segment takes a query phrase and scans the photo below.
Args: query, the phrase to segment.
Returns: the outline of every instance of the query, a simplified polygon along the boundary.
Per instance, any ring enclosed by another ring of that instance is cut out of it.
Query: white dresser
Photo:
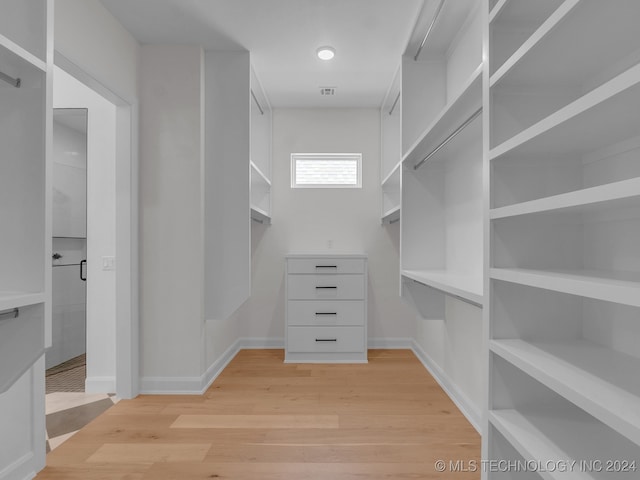
[[[362,254],[340,255],[308,255],[299,254],[286,256],[286,308],[285,363],[367,363],[367,256]]]

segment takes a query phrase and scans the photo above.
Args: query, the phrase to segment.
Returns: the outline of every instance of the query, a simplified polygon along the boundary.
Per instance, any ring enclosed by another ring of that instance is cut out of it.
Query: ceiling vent
[[[320,87],[320,94],[323,96],[334,96],[335,94],[336,87]]]

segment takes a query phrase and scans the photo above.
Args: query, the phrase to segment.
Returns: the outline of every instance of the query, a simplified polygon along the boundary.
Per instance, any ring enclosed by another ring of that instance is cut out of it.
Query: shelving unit
[[[399,162],[382,182],[383,201],[382,204],[382,223],[392,224],[400,220],[401,186],[401,170],[402,166]]]
[[[401,246],[400,250],[401,296],[417,311],[416,342],[441,383],[448,386],[455,400],[474,425],[479,425],[483,386],[481,365],[483,286],[483,199],[484,195],[482,135],[482,29],[481,2],[473,0],[456,1],[436,0],[425,3],[402,60],[401,83],[401,126],[402,164],[400,169],[401,215]]]
[[[477,67],[463,85],[463,90],[453,97],[414,143],[403,158],[403,210],[408,217],[403,224],[403,246],[401,263],[402,275],[480,306],[482,302],[482,201],[483,194],[482,175],[482,135],[480,119],[473,119],[461,130],[457,129],[476,116],[481,104],[481,67]],[[455,131],[460,132],[454,137],[449,137]]]
[[[45,185],[47,180],[45,131],[46,121],[47,67],[46,60],[35,55],[45,55],[31,42],[27,42],[34,53],[23,48],[12,40],[0,34],[0,94],[1,116],[5,119],[0,136],[0,141],[4,152],[0,177],[0,202],[3,206],[0,216],[0,223],[5,226],[0,243],[0,262],[3,266],[0,275],[0,312],[25,308],[18,318],[25,323],[31,323],[29,316],[35,309],[25,307],[39,305],[37,317],[40,322],[45,321],[41,310],[46,298],[45,283],[46,228],[47,206]],[[2,356],[0,371],[0,392],[6,391],[17,379],[44,352],[44,341],[41,333],[30,342],[31,351],[29,355],[20,355],[20,361],[14,361],[7,351],[14,340],[8,331],[16,320],[0,322],[0,349]],[[14,33],[12,28],[5,28],[3,17],[2,32]],[[28,20],[19,16],[15,21],[24,22]],[[42,332],[46,326],[41,322]],[[29,7],[26,12],[15,13],[31,13]]]
[[[0,238],[0,379],[0,443],[4,447],[0,456],[0,478],[30,478],[45,464],[44,351],[50,338],[51,256],[50,168],[47,161],[51,149],[50,134],[52,123],[51,94],[51,71],[53,58],[52,33],[49,29],[53,22],[53,2],[40,0],[7,0],[3,2],[0,20],[0,142],[3,154],[0,164],[0,220],[2,231]]]
[[[624,0],[613,5],[593,0],[540,1],[485,1],[488,25],[486,42],[489,46],[484,105],[489,120],[489,141],[485,146],[485,158],[490,167],[490,201],[485,215],[491,240],[488,267],[489,298],[485,308],[489,337],[488,421],[484,431],[484,456],[491,461],[509,453],[514,458],[542,461],[556,460],[636,462],[640,461],[640,354],[637,347],[640,337],[640,259],[637,246],[640,242],[640,96],[640,42],[635,24],[640,15],[640,3]],[[611,474],[579,470],[571,478],[637,478],[637,469]],[[524,473],[512,473],[509,478],[532,478]],[[542,478],[566,478],[546,471]],[[497,473],[487,473],[487,479],[504,478]]]
[[[251,214],[251,218],[260,223],[270,223],[270,202],[271,182],[260,170],[253,162],[250,162],[250,177],[251,181],[250,194],[251,198],[250,202]]]
[[[402,117],[401,84],[401,69],[398,68],[380,111],[381,125],[381,159],[382,215],[382,224],[396,223],[400,219],[401,163],[401,121]]]
[[[251,69],[251,129],[250,170],[250,202],[251,218],[258,223],[265,224],[271,223],[271,183],[270,179],[271,165],[272,111],[265,93],[252,67]]]

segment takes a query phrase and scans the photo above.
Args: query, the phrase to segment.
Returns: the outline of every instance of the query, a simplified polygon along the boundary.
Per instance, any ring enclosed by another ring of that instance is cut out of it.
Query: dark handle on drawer
[[[317,286],[314,288],[319,289],[336,289],[339,287],[335,286]]]
[[[318,316],[337,316],[337,312],[316,312],[315,315]]]
[[[336,269],[339,267],[336,265],[316,265],[315,269],[324,268],[332,268]]]
[[[320,339],[316,338],[315,341],[318,342],[337,342],[337,340],[336,338],[330,339]]]

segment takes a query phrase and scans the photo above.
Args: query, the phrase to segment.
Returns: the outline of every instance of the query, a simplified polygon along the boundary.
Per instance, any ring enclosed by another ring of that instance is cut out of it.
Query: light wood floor
[[[309,365],[283,364],[283,350],[246,350],[239,353],[203,396],[140,396],[133,400],[121,401],[47,456],[47,466],[36,478],[40,480],[85,480],[102,479],[125,480],[194,480],[215,478],[264,480],[287,479],[297,480],[458,479],[480,479],[480,472],[453,472],[449,470],[450,460],[463,467],[480,461],[480,437],[411,352],[406,350],[370,350],[368,365]],[[446,463],[445,472],[438,473],[433,464],[442,458]]]

